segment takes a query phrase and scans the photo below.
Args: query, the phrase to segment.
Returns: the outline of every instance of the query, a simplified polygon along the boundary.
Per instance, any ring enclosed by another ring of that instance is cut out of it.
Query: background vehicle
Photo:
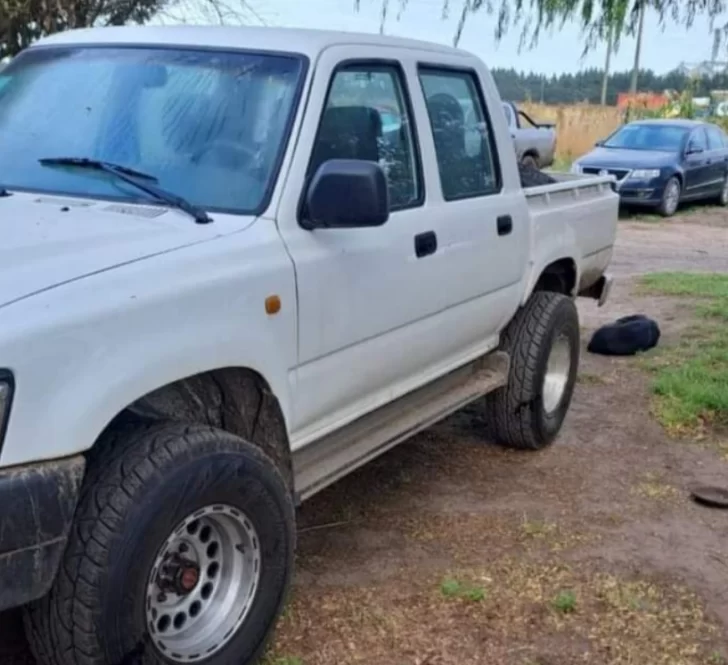
[[[728,136],[715,124],[700,121],[671,119],[636,121],[619,128],[605,140],[598,143],[594,150],[575,161],[572,167],[573,172],[588,174],[610,174],[615,177],[622,202],[626,204],[654,207],[665,217],[675,214],[680,202],[714,198],[722,206],[728,205]]]
[[[293,571],[296,504],[447,414],[479,399],[487,417],[482,439],[522,449],[541,449],[555,440],[569,407],[579,358],[578,294],[605,301],[611,282],[606,273],[616,234],[618,201],[608,177],[560,176],[559,182],[524,191],[495,85],[483,63],[466,53],[436,45],[369,35],[290,30],[186,27],[104,28],[60,34],[40,41],[12,61],[0,99],[0,180],[11,194],[0,199],[0,217],[7,222],[0,251],[0,311],[0,433],[0,505],[6,506],[0,545],[0,609],[24,605],[26,630],[40,665],[113,665],[144,644],[152,663],[250,664],[261,653],[281,610]],[[458,100],[469,99],[472,128]]]
[[[554,123],[540,123],[535,121],[526,113],[511,102],[503,102],[502,106],[515,147],[518,160],[527,165],[543,168],[553,165],[556,146],[556,132]]]

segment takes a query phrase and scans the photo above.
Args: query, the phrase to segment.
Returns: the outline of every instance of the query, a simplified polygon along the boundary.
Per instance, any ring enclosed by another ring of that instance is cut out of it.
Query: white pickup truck
[[[487,417],[482,441],[536,450],[555,440],[570,404],[580,353],[577,295],[605,301],[611,282],[607,269],[616,235],[618,202],[609,177],[558,176],[560,181],[524,191],[497,89],[484,63],[467,53],[437,45],[377,36],[312,31],[187,26],[102,28],[67,32],[40,41],[16,57],[0,76],[0,361],[0,609],[24,606],[26,636],[40,665],[114,665],[143,648],[149,663],[224,665],[253,663],[259,657],[280,613],[293,571],[296,504],[435,421],[477,399]],[[378,108],[396,109],[396,130],[385,132]],[[461,100],[473,105],[467,127]]]

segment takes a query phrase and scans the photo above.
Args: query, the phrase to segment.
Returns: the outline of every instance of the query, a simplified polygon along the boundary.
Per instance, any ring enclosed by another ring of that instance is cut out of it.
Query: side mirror
[[[598,140],[594,143],[595,147],[599,147],[603,146],[604,142],[604,140],[600,140],[602,139]]]
[[[694,145],[688,145],[687,149],[686,150],[686,155],[699,154],[704,152],[704,148]]]
[[[310,182],[306,195],[304,213],[301,225],[304,229],[311,230],[319,228],[356,228],[377,227],[386,223],[389,217],[389,196],[386,178],[382,169],[376,162],[345,159],[332,159],[320,165]]]

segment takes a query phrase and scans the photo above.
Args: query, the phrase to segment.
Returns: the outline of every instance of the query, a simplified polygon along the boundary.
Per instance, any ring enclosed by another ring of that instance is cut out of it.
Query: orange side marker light
[[[265,300],[265,309],[267,314],[272,315],[276,314],[280,311],[281,307],[281,301],[279,295],[268,296]]]

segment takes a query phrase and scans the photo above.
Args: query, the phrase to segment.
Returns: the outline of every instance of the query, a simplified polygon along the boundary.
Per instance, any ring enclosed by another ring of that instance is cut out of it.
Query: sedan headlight
[[[634,169],[630,175],[630,179],[641,180],[649,180],[657,178],[660,176],[660,169]]]
[[[13,378],[11,374],[0,370],[0,449],[1,451],[4,436],[7,425],[12,397],[13,389]]]
[[[573,174],[581,174],[581,166],[578,162],[574,161],[571,166],[570,171]]]

